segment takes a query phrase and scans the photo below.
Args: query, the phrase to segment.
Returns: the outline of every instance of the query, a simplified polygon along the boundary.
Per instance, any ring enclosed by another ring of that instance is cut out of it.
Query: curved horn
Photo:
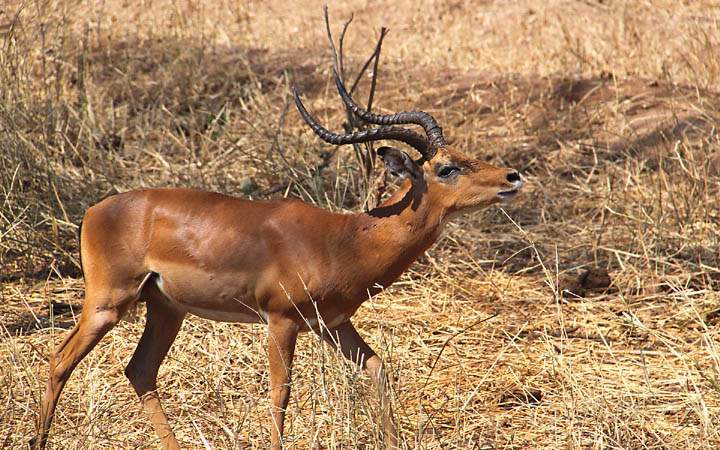
[[[422,126],[429,140],[430,144],[428,154],[422,153],[426,160],[430,160],[435,154],[437,149],[445,146],[446,144],[442,133],[442,129],[431,115],[422,111],[410,111],[387,115],[380,115],[369,112],[362,108],[351,98],[336,71],[335,73],[335,82],[339,93],[345,104],[359,117],[367,122],[380,125],[415,124]]]
[[[426,138],[418,134],[411,130],[399,127],[389,126],[383,126],[376,128],[364,130],[349,134],[339,134],[331,132],[318,123],[310,114],[304,106],[295,87],[292,88],[295,103],[301,115],[305,121],[310,127],[320,138],[329,143],[336,145],[341,145],[367,142],[385,139],[403,142],[413,147],[424,156],[427,154],[430,146]]]

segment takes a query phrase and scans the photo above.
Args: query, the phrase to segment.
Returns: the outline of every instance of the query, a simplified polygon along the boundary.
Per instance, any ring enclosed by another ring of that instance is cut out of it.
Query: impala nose
[[[506,176],[506,180],[511,183],[515,183],[521,180],[520,174],[516,171],[510,171]]]
[[[508,170],[505,177],[506,180],[512,187],[508,189],[500,191],[497,195],[504,201],[512,198],[519,193],[519,190],[523,187],[524,183],[520,175],[517,171],[513,170]]]

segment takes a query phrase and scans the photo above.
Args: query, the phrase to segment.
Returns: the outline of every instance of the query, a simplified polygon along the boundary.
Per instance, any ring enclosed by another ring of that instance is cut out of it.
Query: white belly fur
[[[333,328],[338,326],[344,322],[345,322],[347,318],[344,314],[340,314],[334,318],[328,323],[327,324],[328,328]]]
[[[267,323],[266,320],[267,315],[262,311],[257,313],[231,312],[195,307],[187,305],[182,306],[189,312],[199,317],[214,321],[242,323]]]

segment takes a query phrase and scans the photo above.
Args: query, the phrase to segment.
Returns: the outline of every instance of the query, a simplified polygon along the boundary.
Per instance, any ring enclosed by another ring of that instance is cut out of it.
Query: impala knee
[[[125,368],[124,373],[127,378],[139,397],[142,397],[149,392],[155,391],[157,387],[156,382],[157,371],[152,369],[144,359],[135,354]]]
[[[285,410],[289,402],[291,389],[289,384],[284,384],[272,389],[270,393],[271,401],[273,408],[276,409]]]
[[[121,320],[121,314],[116,308],[102,309],[99,308],[94,311],[84,312],[81,318],[78,331],[80,335],[78,339],[94,341],[98,340],[114,327]]]
[[[144,368],[142,364],[137,363],[131,360],[129,364],[125,367],[124,374],[135,390],[138,396],[142,396],[147,393],[156,389],[156,384],[155,377]]]
[[[69,377],[71,372],[70,367],[66,364],[62,362],[56,363],[51,363],[51,367],[49,375],[49,381],[54,390],[57,385],[63,385],[67,381]]]
[[[85,315],[81,316],[80,323],[73,329],[68,337],[56,350],[52,356],[49,363],[50,371],[50,380],[53,385],[62,384],[67,380],[77,364],[94,346],[119,320],[119,315],[115,312],[108,311],[100,314]]]
[[[134,387],[137,380],[141,379],[141,374],[139,373],[138,368],[134,365],[132,361],[125,367],[124,372],[125,376]]]

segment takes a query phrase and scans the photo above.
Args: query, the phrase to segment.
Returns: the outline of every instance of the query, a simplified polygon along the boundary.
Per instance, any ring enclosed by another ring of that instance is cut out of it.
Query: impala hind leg
[[[30,441],[30,447],[34,449],[43,449],[46,443],[56,407],[63,389],[71,374],[80,361],[86,356],[108,331],[118,323],[128,306],[134,299],[134,294],[130,289],[126,292],[119,290],[115,291],[115,295],[105,295],[86,290],[86,298],[79,321],[60,346],[56,348],[50,360],[47,387],[40,408],[37,435]]]
[[[125,370],[126,375],[137,394],[148,417],[156,433],[160,439],[164,449],[179,449],[178,443],[173,433],[156,391],[158,370],[176,337],[180,329],[185,316],[185,312],[180,311],[170,304],[164,296],[158,295],[152,295],[147,301],[147,317],[144,331],[136,349]]]
[[[269,367],[272,424],[271,435],[271,449],[278,450],[283,448],[283,442],[284,420],[290,396],[291,369],[298,332],[298,326],[290,319],[277,318],[270,316],[268,327],[268,345]]]
[[[328,330],[323,335],[324,341],[335,348],[340,350],[344,357],[356,364],[362,363],[365,371],[369,374],[378,394],[380,405],[383,429],[387,446],[391,448],[398,448],[398,436],[394,421],[390,399],[388,395],[388,378],[381,359],[363,339],[349,320],[339,326]]]

